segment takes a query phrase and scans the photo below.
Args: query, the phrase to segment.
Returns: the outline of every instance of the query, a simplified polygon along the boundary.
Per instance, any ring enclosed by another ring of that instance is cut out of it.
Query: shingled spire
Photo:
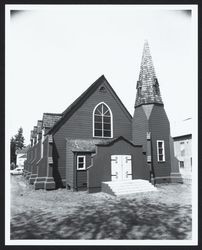
[[[136,98],[135,107],[137,107],[144,104],[163,104],[161,96],[158,82],[152,60],[148,43],[148,41],[145,41],[144,46],[140,70],[139,79],[137,82],[137,91]]]

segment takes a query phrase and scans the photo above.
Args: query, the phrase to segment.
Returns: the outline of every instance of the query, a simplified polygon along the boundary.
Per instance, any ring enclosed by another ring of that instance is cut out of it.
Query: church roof
[[[33,132],[33,136],[34,138],[37,137],[37,126],[34,126]]]
[[[42,120],[38,120],[37,123],[37,131],[38,135],[40,132],[41,134],[42,128],[43,121]]]
[[[68,144],[68,147],[74,152],[95,152],[96,150],[96,146],[110,146],[120,140],[123,140],[130,144],[134,147],[142,147],[142,145],[134,145],[133,143],[122,136],[119,136],[119,137],[111,139],[66,139]]]
[[[97,79],[93,84],[91,84],[89,88],[85,91],[68,107],[61,115],[62,116],[60,120],[59,118],[58,120],[48,132],[49,134],[53,132],[53,131],[57,131],[58,128],[77,110],[94,91],[104,83],[108,86],[112,94],[116,99],[127,116],[129,120],[130,119],[131,120],[132,118],[130,114],[122,102],[113,89],[109,83],[106,79],[104,75],[103,75]]]
[[[142,59],[140,69],[139,79],[137,82],[137,91],[136,98],[135,107],[145,104],[163,104],[160,92],[159,86],[154,67],[151,55],[149,46],[148,41],[145,41],[143,51]]]
[[[103,145],[108,143],[112,141],[114,139],[67,139],[68,147],[74,152],[95,152],[96,145]]]
[[[50,113],[44,113],[43,116],[43,127],[45,128],[49,128],[53,127],[56,122],[62,117],[62,114]]]

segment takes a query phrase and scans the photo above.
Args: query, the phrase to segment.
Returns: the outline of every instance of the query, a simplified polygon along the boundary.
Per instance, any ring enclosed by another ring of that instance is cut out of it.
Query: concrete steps
[[[105,192],[112,195],[117,196],[123,195],[132,194],[138,193],[145,192],[157,191],[157,188],[152,185],[149,181],[145,180],[138,179],[136,180],[122,181],[118,181],[102,182],[102,192]]]

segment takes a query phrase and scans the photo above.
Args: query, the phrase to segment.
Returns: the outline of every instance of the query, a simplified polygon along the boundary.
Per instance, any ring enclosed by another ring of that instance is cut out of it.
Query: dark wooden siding
[[[39,163],[38,168],[38,177],[42,177],[47,176],[47,172],[48,158],[48,137],[46,137],[43,143],[43,157]]]
[[[54,141],[56,149],[58,153],[58,159],[56,163],[53,164],[57,164],[61,177],[62,178],[66,178],[66,168],[65,164],[66,158],[66,143],[65,138],[74,139],[78,138],[83,139],[88,139],[93,138],[93,129],[92,120],[93,110],[97,104],[101,102],[105,102],[110,108],[113,114],[113,136],[117,137],[121,135],[130,140],[132,139],[132,132],[131,123],[132,121],[119,105],[115,99],[111,94],[111,92],[107,89],[106,85],[107,93],[102,93],[97,89],[84,103],[60,128],[54,135]]]
[[[132,157],[132,175],[133,179],[149,179],[149,169],[146,162],[146,158],[143,154],[142,147],[134,147],[130,144],[122,140],[120,140],[110,146],[98,146],[97,148],[97,152],[93,157],[93,166],[88,171],[88,177],[89,181],[88,185],[89,189],[98,188],[102,187],[101,186],[101,182],[104,181],[111,181],[111,155],[131,155]]]
[[[149,130],[149,123],[146,116],[144,111],[141,105],[140,107],[139,107],[135,109],[132,123],[133,143],[136,145],[142,145],[143,147],[143,151],[147,152],[147,143],[146,134]]]
[[[155,105],[151,113],[151,115],[149,121],[149,125],[151,129],[152,150],[153,152],[153,163],[155,174],[156,177],[169,176],[171,171],[170,147],[170,126],[168,118],[165,111],[164,107]],[[157,140],[164,140],[165,152],[165,162],[158,162],[157,159]]]
[[[147,144],[146,136],[146,132],[151,131],[152,151],[152,155],[154,171],[156,177],[170,176],[171,163],[170,156],[170,142],[169,144],[170,136],[170,126],[168,118],[165,111],[164,107],[159,105],[154,105],[148,120],[145,114],[145,112],[142,106],[136,108],[135,111],[133,121],[133,143],[138,144],[142,144],[146,152],[146,142]],[[164,140],[165,146],[165,157],[166,161],[161,163],[157,161],[157,140]]]
[[[74,159],[74,155],[70,148],[69,149],[68,144],[67,142],[66,149],[66,170],[67,168],[66,175],[66,185],[70,187],[73,187],[73,173]]]
[[[35,151],[34,153],[35,149],[35,147],[34,145],[31,149],[31,159],[29,168],[29,172],[32,172],[33,164],[34,159],[35,157],[35,153],[34,155]]]
[[[37,174],[37,164],[35,164],[39,161],[40,157],[41,147],[41,143],[39,142],[33,147],[34,153],[34,161],[32,165],[32,174]]]
[[[79,190],[88,188],[87,187],[87,170],[77,170],[77,163],[75,160],[75,167],[74,165],[76,172],[75,170],[76,174],[75,187],[76,188]],[[84,154],[79,153],[81,154],[76,154],[76,157],[80,155],[85,155],[86,157],[86,168],[88,168],[90,166],[91,162],[91,154],[87,153],[86,154],[82,153]]]

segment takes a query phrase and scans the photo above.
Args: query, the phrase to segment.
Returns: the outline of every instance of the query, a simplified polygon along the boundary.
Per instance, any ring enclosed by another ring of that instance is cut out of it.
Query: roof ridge
[[[47,134],[52,132],[56,127],[57,126],[62,122],[63,122],[63,119],[67,113],[68,114],[71,115],[71,111],[72,113],[77,107],[78,103],[82,102],[86,96],[90,96],[90,94],[102,84],[104,83],[108,84],[105,86],[109,86],[109,90],[113,93],[110,94],[114,94],[114,95],[118,100],[123,107],[123,108],[128,115],[128,118],[131,119],[132,119],[132,117],[120,99],[105,77],[106,76],[102,75],[93,83],[71,104],[63,111],[62,116],[53,126],[47,133]]]
[[[95,85],[99,83],[100,80],[106,80],[105,76],[103,75],[101,75],[98,79],[89,86],[85,91],[70,104],[62,113],[62,115],[65,115],[72,106],[76,105],[79,100],[84,96],[85,96],[85,95],[89,90],[90,89]]]

